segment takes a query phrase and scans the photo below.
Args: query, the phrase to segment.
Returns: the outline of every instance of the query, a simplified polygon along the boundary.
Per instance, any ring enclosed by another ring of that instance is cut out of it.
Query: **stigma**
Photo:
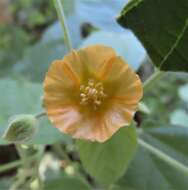
[[[80,104],[83,105],[89,105],[93,107],[95,111],[100,105],[101,105],[103,101],[107,96],[104,92],[104,90],[103,86],[101,82],[97,82],[92,79],[90,79],[86,85],[81,85],[80,88]]]

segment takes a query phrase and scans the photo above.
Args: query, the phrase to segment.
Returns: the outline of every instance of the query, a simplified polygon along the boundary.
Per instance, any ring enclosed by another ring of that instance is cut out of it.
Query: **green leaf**
[[[138,189],[149,190],[173,190],[171,189],[183,190],[188,188],[187,176],[149,152],[142,147],[140,147],[134,159],[131,163],[129,168],[125,175],[118,181],[117,185],[119,188],[128,187],[132,188],[136,190]],[[165,153],[169,156],[173,158],[188,167],[188,162],[187,158],[188,154],[187,148],[188,144],[187,142],[188,134],[188,128],[184,127],[161,127],[153,126],[155,127],[149,126],[151,127],[143,128],[140,137],[146,141],[146,142]]]
[[[132,126],[128,126],[130,127],[123,127],[106,142],[102,143],[81,141],[81,140],[77,141],[78,149],[81,160],[86,170],[87,171],[102,184],[107,185],[111,184],[115,181],[120,177],[121,177],[127,168],[136,151],[137,145],[137,140],[135,128]]]
[[[143,134],[145,135],[146,134],[158,140],[162,143],[163,143],[179,153],[183,156],[186,157],[188,156],[188,148],[187,150],[188,144],[188,140],[187,142],[188,136],[188,127],[172,126],[167,126],[163,127],[157,127],[144,129],[144,130]],[[149,136],[143,136],[146,138]],[[188,161],[187,162],[188,164]]]
[[[0,105],[0,136],[2,136],[4,131],[8,124],[8,119],[12,116],[14,115],[27,113],[28,114],[33,114],[37,113],[42,110],[41,104],[42,86],[43,85],[37,84],[33,84],[22,80],[10,79],[2,79],[4,80],[0,80],[0,92],[2,92],[0,95],[1,104]],[[39,124],[37,133],[30,143],[33,144],[49,144],[59,141],[57,140],[62,140],[66,139],[67,141],[68,137],[66,135],[66,137],[61,133],[54,127],[53,128],[47,119],[48,118],[44,118],[40,120],[39,119]],[[5,143],[1,138],[0,140],[0,144],[4,144]]]
[[[150,156],[152,159],[155,165],[160,171],[168,183],[169,185],[169,189],[187,189],[188,187],[187,174],[183,173],[179,170],[163,161],[154,155],[150,154]],[[168,138],[168,136],[166,140],[161,141],[157,138],[148,135],[146,138],[146,136],[144,137],[147,142],[151,145],[157,148],[179,162],[187,167],[188,165],[187,156],[183,156],[186,155],[181,147],[180,149],[178,145],[178,143],[180,145],[182,141],[180,141],[174,137],[175,138],[170,140],[174,140],[174,143],[172,145],[168,144],[170,142]],[[175,145],[175,141],[177,144],[177,145]]]
[[[59,141],[62,141],[66,143],[71,143],[71,141],[72,139],[67,135],[60,132],[59,131],[59,130],[52,126],[52,125],[46,116],[45,118],[41,118],[39,121],[39,125],[37,133],[33,138],[32,140],[27,143],[30,144],[51,144],[55,143]]]
[[[153,161],[149,153],[143,149],[139,148],[135,157],[133,161],[132,161],[128,170],[122,178],[118,181],[117,186],[123,190],[127,188],[125,187],[130,187],[134,190],[140,189],[143,190],[170,190],[169,187],[168,183],[163,175]]]
[[[135,34],[141,41],[147,50],[151,58],[156,66],[162,70],[169,71],[188,71],[188,58],[187,54],[188,50],[188,0],[182,0],[177,2],[176,0],[138,0],[133,0],[125,7],[121,13],[120,17],[118,18],[118,22],[123,26],[132,29]]]
[[[44,189],[47,190],[89,190],[89,189],[88,185],[78,178],[74,177],[69,177],[63,176],[61,177],[60,177],[56,179],[46,181],[44,185]]]
[[[45,74],[47,71],[49,66],[53,60],[57,59],[61,59],[64,55],[66,51],[66,49],[64,45],[62,45],[63,41],[59,39],[59,40],[51,42],[46,43],[42,42],[40,42],[28,48],[24,51],[24,55],[23,59],[18,62],[13,68],[15,72],[20,74],[26,78],[33,81],[40,82],[44,80]]]

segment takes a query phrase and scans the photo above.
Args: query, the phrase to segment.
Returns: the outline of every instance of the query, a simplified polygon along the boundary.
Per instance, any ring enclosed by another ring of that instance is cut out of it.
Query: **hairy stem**
[[[3,165],[1,166],[0,167],[0,173],[13,169],[18,167],[23,164],[22,160],[17,160]],[[38,156],[38,154],[34,155],[26,159],[27,162],[29,163],[36,159]]]
[[[72,43],[70,37],[69,32],[66,21],[64,12],[63,7],[61,1],[62,0],[54,0],[54,3],[58,16],[61,23],[64,35],[64,39],[66,44],[69,51],[71,51],[72,47]]]
[[[5,164],[1,166],[0,167],[0,173],[13,169],[19,167],[22,163],[22,161],[18,160],[7,164]]]
[[[144,83],[144,87],[143,85],[144,89],[144,92],[146,92],[153,84],[154,83],[162,76],[163,76],[163,75],[165,72],[157,70],[153,73],[155,74],[152,74]]]
[[[67,154],[67,152],[62,148],[60,143],[57,143],[52,146],[56,153],[57,152],[61,158],[66,160],[67,163],[70,163],[71,161]]]
[[[27,167],[29,163],[28,164],[27,158],[21,144],[17,144],[15,145],[17,150],[17,151],[19,154],[21,160],[24,167]]]
[[[46,112],[45,111],[41,111],[41,112],[36,114],[35,117],[38,119],[44,116],[46,116]]]
[[[19,189],[23,187],[25,188],[30,185],[30,181],[27,180],[27,178],[33,179],[37,179],[38,181],[38,185],[40,188],[40,189],[42,188],[42,184],[40,179],[39,172],[38,170],[41,157],[43,153],[43,147],[41,146],[29,146],[21,144],[15,144],[17,150],[19,154],[21,162],[20,164],[21,168],[21,170],[18,170],[17,175],[17,179],[14,184],[10,187],[13,189]],[[29,162],[29,159],[33,156],[31,155],[35,154],[35,156],[33,160]]]

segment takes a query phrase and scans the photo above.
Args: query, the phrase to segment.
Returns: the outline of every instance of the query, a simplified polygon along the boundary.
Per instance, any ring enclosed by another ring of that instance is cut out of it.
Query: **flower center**
[[[81,85],[80,88],[80,95],[81,99],[80,103],[81,105],[85,105],[92,104],[93,108],[96,110],[102,103],[102,102],[107,95],[104,93],[104,89],[102,83],[100,82],[96,82],[92,79],[90,79],[87,84],[88,85]]]

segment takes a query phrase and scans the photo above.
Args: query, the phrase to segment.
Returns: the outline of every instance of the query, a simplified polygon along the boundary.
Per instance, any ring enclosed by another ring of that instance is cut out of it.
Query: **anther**
[[[103,99],[107,96],[104,92],[103,86],[101,82],[97,83],[93,80],[92,79],[88,81],[87,85],[81,85],[80,88],[81,93],[80,94],[81,99],[80,104],[84,105],[88,105],[89,104],[93,105],[94,110],[96,110],[102,103]]]
[[[86,97],[86,94],[82,93],[79,95],[82,97]]]
[[[101,103],[101,101],[97,100],[94,102],[96,105],[100,105]]]

